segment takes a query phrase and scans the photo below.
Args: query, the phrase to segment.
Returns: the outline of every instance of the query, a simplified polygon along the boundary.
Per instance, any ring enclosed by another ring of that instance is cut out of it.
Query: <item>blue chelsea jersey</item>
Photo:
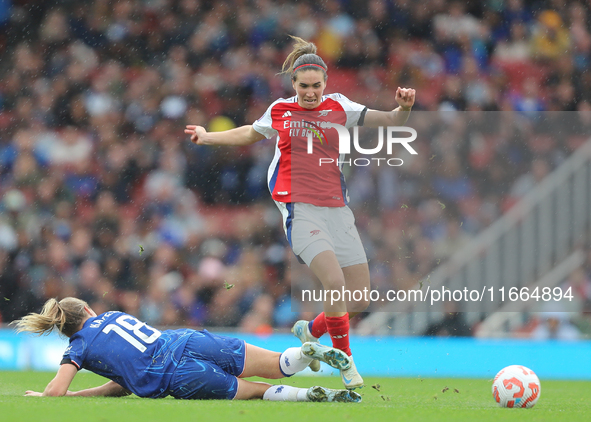
[[[180,360],[188,340],[195,330],[186,329],[159,331],[149,326],[130,315],[120,312],[106,312],[85,322],[82,329],[70,338],[70,343],[63,356],[62,364],[67,363],[73,364],[79,369],[83,368],[112,380],[139,396],[155,398],[166,396],[170,381]]]

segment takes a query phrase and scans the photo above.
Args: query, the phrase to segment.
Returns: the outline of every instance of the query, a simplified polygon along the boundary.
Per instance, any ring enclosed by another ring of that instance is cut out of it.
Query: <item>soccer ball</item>
[[[541,387],[539,379],[533,371],[521,365],[511,365],[498,372],[493,381],[492,390],[493,396],[500,407],[517,408],[530,408],[534,406],[540,397]]]

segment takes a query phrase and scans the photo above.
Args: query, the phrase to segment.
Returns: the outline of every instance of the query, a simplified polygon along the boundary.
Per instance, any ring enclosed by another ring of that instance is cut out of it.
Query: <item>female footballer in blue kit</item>
[[[107,312],[97,316],[87,303],[77,298],[65,298],[60,301],[51,299],[46,302],[41,313],[33,313],[13,322],[18,332],[49,333],[55,327],[70,340],[56,375],[43,392],[26,391],[26,396],[125,396],[133,393],[140,397],[157,398],[169,396],[180,399],[261,399],[279,401],[360,402],[362,397],[348,390],[334,390],[316,386],[308,389],[248,381],[241,378],[256,376],[273,379],[289,376],[306,368],[312,359],[319,359],[338,369],[349,366],[349,358],[342,351],[314,343],[306,343],[300,348],[291,348],[282,353],[273,352],[246,343],[240,339],[216,335],[208,332],[185,329],[159,331],[122,312]],[[83,368],[110,379],[105,385],[71,393],[68,389],[77,372]]]
[[[275,155],[268,172],[268,184],[273,198],[283,216],[285,234],[295,255],[307,264],[320,281],[324,290],[349,291],[369,289],[370,285],[368,264],[364,249],[357,231],[353,215],[347,204],[347,193],[340,165],[319,165],[319,159],[334,163],[342,163],[337,130],[329,128],[326,123],[338,124],[348,129],[354,126],[378,127],[403,125],[407,120],[415,100],[415,89],[397,88],[395,99],[399,106],[389,112],[373,110],[351,101],[341,94],[323,95],[327,80],[327,65],[316,53],[315,45],[297,37],[292,37],[296,43],[283,65],[283,73],[289,73],[296,96],[275,101],[256,123],[221,132],[208,132],[201,126],[187,125],[185,133],[191,135],[191,141],[200,145],[249,145],[266,138],[277,136]],[[298,321],[291,330],[303,342],[317,342],[322,335],[329,332],[333,346],[351,356],[351,366],[341,370],[341,378],[348,389],[363,387],[363,381],[354,364],[349,345],[349,318],[366,309],[369,303],[364,301],[346,301],[342,298],[338,301],[324,300],[324,312],[311,321]],[[313,360],[310,368],[317,371],[320,365]],[[313,133],[314,140],[307,136],[308,132]]]

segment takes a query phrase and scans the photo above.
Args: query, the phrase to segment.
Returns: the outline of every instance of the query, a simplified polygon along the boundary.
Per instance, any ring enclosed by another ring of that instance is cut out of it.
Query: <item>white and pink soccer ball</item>
[[[511,365],[498,372],[493,381],[492,390],[493,396],[500,407],[513,408],[530,408],[534,406],[540,397],[541,387],[539,379],[531,369],[520,365]]]

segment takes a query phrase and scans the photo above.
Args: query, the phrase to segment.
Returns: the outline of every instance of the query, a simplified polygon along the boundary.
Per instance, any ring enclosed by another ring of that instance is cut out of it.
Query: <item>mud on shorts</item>
[[[358,232],[356,228],[354,215],[348,206],[338,207],[321,207],[305,203],[284,203],[275,201],[283,216],[284,229],[289,243],[298,259],[309,266],[316,255],[327,250],[334,251],[341,268],[363,263],[367,263],[367,258]]]

